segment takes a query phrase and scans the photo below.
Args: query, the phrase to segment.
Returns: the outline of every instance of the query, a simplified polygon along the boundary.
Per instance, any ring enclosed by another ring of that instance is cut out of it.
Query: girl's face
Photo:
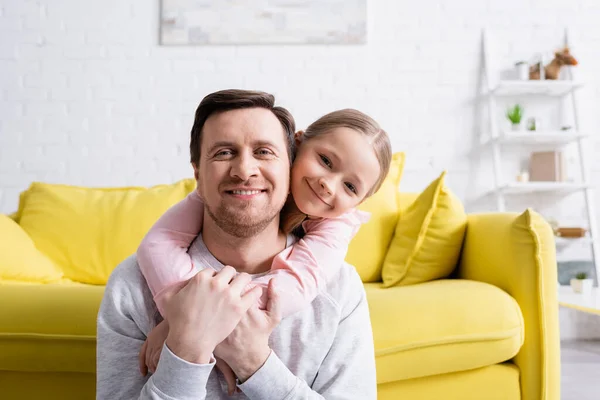
[[[341,127],[335,129],[328,133],[306,140],[298,138],[300,142],[296,157],[291,170],[291,191],[295,202],[300,211],[312,217],[333,218],[339,216],[360,204],[376,182],[380,173],[380,166],[369,137],[349,128]]]

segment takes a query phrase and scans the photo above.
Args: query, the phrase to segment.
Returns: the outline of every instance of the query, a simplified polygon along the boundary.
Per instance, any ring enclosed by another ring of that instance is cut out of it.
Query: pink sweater
[[[309,219],[302,224],[306,234],[292,246],[286,248],[274,258],[271,269],[268,274],[255,277],[246,290],[258,285],[263,288],[263,295],[260,300],[259,307],[266,308],[266,289],[270,280],[275,277],[275,289],[286,295],[282,297],[283,316],[288,316],[308,305],[335,275],[346,255],[349,243],[357,232],[361,224],[369,219],[369,213],[353,210],[341,216],[331,219]],[[204,205],[196,191],[192,191],[186,198],[169,209],[153,226],[143,239],[137,251],[137,260],[160,312],[164,315],[163,294],[171,287],[186,282],[205,266],[194,266],[187,250],[202,229]]]

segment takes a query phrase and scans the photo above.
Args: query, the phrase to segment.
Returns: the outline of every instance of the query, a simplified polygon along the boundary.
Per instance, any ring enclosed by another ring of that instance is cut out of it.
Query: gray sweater
[[[97,400],[134,399],[258,399],[263,400],[320,399],[377,399],[373,340],[368,308],[363,285],[353,266],[345,264],[339,269],[339,274],[307,308],[283,319],[270,336],[269,342],[272,352],[264,365],[239,387],[243,392],[228,397],[226,381],[213,364],[200,365],[181,360],[164,345],[156,373],[143,378],[138,368],[138,354],[146,336],[161,319],[150,291],[139,269],[135,256],[131,256],[120,264],[113,272],[108,282],[98,316],[97,335]],[[207,249],[200,237],[192,245],[189,252],[196,265],[203,265],[219,271],[223,266]]]

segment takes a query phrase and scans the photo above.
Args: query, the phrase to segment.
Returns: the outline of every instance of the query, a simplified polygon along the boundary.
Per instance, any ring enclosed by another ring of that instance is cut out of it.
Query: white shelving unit
[[[577,89],[581,88],[583,85],[577,82],[566,80],[539,80],[535,81],[501,81],[489,90],[496,96],[515,96],[532,95],[555,96],[562,96],[570,93]]]
[[[556,240],[556,247],[559,248],[564,248],[577,243],[590,245],[592,242],[591,238],[587,236],[580,238],[567,238],[557,237]]]
[[[483,143],[486,145],[490,145],[496,143],[503,145],[540,145],[555,146],[557,147],[567,145],[576,142],[580,139],[584,139],[588,137],[588,135],[573,132],[555,131],[518,132],[506,131],[502,131],[496,138],[492,138]]]
[[[534,195],[567,194],[581,192],[584,196],[588,225],[588,235],[583,238],[574,239],[556,238],[557,249],[577,243],[590,245],[596,270],[596,277],[600,282],[600,265],[598,261],[600,254],[599,241],[600,237],[596,224],[596,216],[592,185],[590,185],[588,164],[584,154],[588,134],[579,131],[578,111],[575,93],[584,83],[575,81],[570,70],[568,70],[568,80],[540,80],[524,81],[498,80],[493,77],[490,53],[489,32],[483,31],[484,68],[487,85],[487,94],[486,99],[489,112],[489,135],[481,144],[491,147],[494,174],[493,179],[493,189],[488,194],[495,198],[497,211],[506,211],[506,197],[517,195]],[[503,148],[509,146],[539,146],[556,150],[570,144],[576,144],[582,181],[578,182],[528,182],[524,183],[504,180],[502,174],[502,158]],[[526,96],[560,97],[569,96],[574,125],[569,131],[533,131],[517,132],[500,130],[497,123],[497,100],[501,97],[513,97],[518,98]],[[565,29],[565,45],[568,45],[568,33]]]
[[[590,186],[582,183],[558,182],[527,182],[525,183],[517,182],[505,184],[494,189],[494,192],[500,195],[515,194],[523,194],[546,193],[555,192],[553,193],[566,192],[568,193],[586,189]]]
[[[575,293],[570,286],[558,286],[558,295],[559,305],[565,307],[592,314],[600,315],[600,288],[593,288],[591,293],[583,294]]]

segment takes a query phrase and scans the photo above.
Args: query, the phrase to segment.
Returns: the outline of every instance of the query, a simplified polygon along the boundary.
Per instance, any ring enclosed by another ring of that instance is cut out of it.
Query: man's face
[[[263,230],[271,223],[279,224],[279,213],[285,203],[289,190],[289,169],[290,164],[284,130],[280,122],[271,111],[260,108],[250,108],[223,112],[211,115],[204,124],[201,142],[201,153],[199,167],[195,172],[198,188],[198,192],[204,201],[207,213],[223,231],[237,237],[250,237]]]

